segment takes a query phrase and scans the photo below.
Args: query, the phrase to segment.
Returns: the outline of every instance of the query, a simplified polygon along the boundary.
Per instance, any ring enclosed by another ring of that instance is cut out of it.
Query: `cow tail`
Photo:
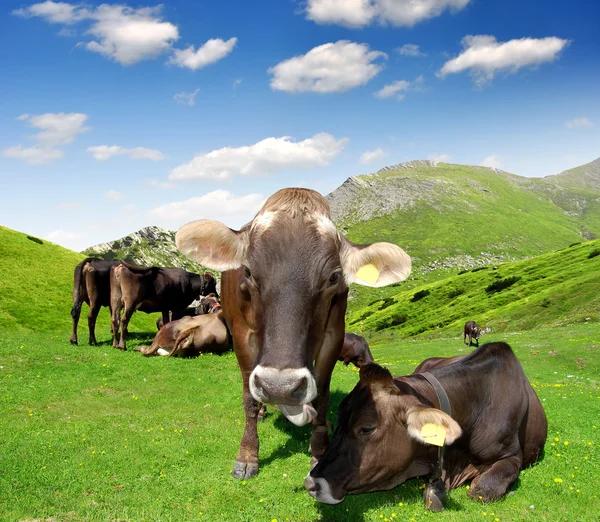
[[[88,263],[94,258],[86,258],[78,264],[75,269],[74,276],[74,284],[73,301],[74,303],[70,313],[73,318],[80,312],[82,304],[80,298],[82,279],[82,275],[83,269],[87,263]]]

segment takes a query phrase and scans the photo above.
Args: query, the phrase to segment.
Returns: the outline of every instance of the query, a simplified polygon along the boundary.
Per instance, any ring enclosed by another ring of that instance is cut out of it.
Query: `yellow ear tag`
[[[363,266],[357,271],[355,277],[360,280],[370,284],[375,284],[379,277],[379,271],[376,266],[370,263]]]
[[[431,423],[427,423],[422,426],[420,433],[426,443],[442,447],[445,444],[446,430],[443,426]]]

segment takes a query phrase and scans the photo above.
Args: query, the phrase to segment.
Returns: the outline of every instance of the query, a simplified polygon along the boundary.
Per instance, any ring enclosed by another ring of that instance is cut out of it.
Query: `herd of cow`
[[[295,425],[312,423],[311,470],[304,482],[306,490],[318,501],[336,505],[345,495],[393,488],[412,477],[430,476],[424,495],[425,506],[434,512],[443,509],[445,492],[471,480],[469,497],[487,502],[502,498],[524,468],[531,465],[542,453],[547,433],[547,420],[541,404],[509,345],[499,342],[485,344],[468,355],[424,360],[410,376],[395,377],[374,362],[364,338],[343,331],[350,282],[377,287],[405,280],[411,272],[411,259],[400,247],[386,242],[360,246],[349,241],[332,224],[327,201],[317,191],[286,188],[269,197],[254,219],[238,231],[214,220],[199,220],[183,226],[176,234],[177,247],[195,262],[222,272],[219,304],[214,277],[207,273],[201,276],[178,269],[138,267],[125,262],[85,259],[75,270],[72,343],[77,344],[76,328],[83,300],[89,304],[90,344],[95,344],[94,328],[99,306],[110,306],[114,347],[124,349],[127,327],[133,311],[162,312],[162,325],[151,346],[140,348],[144,355],[192,355],[201,350],[223,351],[231,340],[241,372],[246,422],[232,473],[237,478],[252,478],[259,470],[257,421],[262,417],[265,405],[274,405]],[[332,371],[338,359],[360,366],[360,381],[339,406],[337,427],[329,441],[327,414]],[[473,322],[466,323],[462,339],[479,342],[479,327]],[[214,312],[197,315],[186,307],[199,295],[206,296],[199,307]]]

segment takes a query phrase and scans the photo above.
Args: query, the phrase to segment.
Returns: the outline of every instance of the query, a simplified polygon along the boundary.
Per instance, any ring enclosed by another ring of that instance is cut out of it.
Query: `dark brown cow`
[[[214,277],[208,272],[203,275],[191,273],[180,268],[142,267],[125,262],[121,262],[111,268],[110,280],[113,338],[113,347],[124,350],[128,324],[134,312],[138,310],[148,313],[161,312],[164,322],[168,323],[169,311],[183,309],[201,295],[216,292],[216,283]],[[123,309],[123,315],[122,320],[119,316]],[[121,329],[119,339],[119,326]]]
[[[142,346],[133,349],[139,351],[146,356],[155,356],[153,355],[192,357],[204,353],[223,353],[229,349],[229,337],[222,312],[216,312],[193,317],[185,317],[167,323],[156,335],[151,346],[146,347]]]
[[[73,303],[71,314],[73,321],[73,325],[70,343],[74,345],[78,344],[77,328],[83,302],[87,303],[90,308],[88,316],[89,340],[89,345],[97,345],[95,334],[95,324],[101,306],[110,306],[110,268],[121,261],[108,261],[97,258],[88,257],[82,261],[75,267],[74,274]]]
[[[478,347],[478,341],[480,334],[480,329],[475,321],[469,321],[465,323],[463,334],[463,340],[464,344],[467,344],[466,338],[468,338],[468,346],[471,346],[472,342],[474,338]]]
[[[344,339],[342,350],[338,360],[343,361],[346,366],[351,363],[360,368],[363,365],[374,361],[367,342],[363,337],[353,333],[346,333]]]
[[[541,455],[547,434],[547,421],[542,405],[527,379],[517,358],[506,343],[498,342],[483,345],[470,354],[451,361],[439,359],[428,367],[429,373],[435,377],[449,398],[452,417],[438,409],[440,400],[432,384],[420,373],[393,378],[387,370],[375,364],[364,365],[360,371],[360,382],[342,402],[338,411],[338,426],[327,450],[305,481],[305,486],[311,495],[319,501],[334,504],[341,502],[345,495],[391,489],[413,477],[428,475],[437,470],[441,472],[439,495],[470,480],[469,497],[487,502],[500,499],[517,479],[521,470],[533,464]],[[443,466],[439,469],[437,447],[427,443],[427,432],[439,430],[440,442],[445,444]]]
[[[326,420],[331,375],[341,351],[344,335],[344,321],[349,283],[353,281],[374,286],[381,286],[405,279],[410,274],[410,258],[398,246],[387,243],[355,245],[338,232],[330,219],[329,205],[321,195],[309,189],[283,189],[270,197],[253,220],[237,232],[217,221],[203,220],[184,225],[176,235],[177,246],[182,252],[203,265],[218,270],[227,270],[222,274],[221,289],[223,312],[233,339],[234,348],[243,378],[243,403],[246,421],[239,452],[233,467],[233,475],[237,478],[253,477],[258,471],[258,449],[257,416],[262,403],[277,405],[287,418],[299,426],[313,421],[311,452],[315,460],[322,454],[328,443]]]

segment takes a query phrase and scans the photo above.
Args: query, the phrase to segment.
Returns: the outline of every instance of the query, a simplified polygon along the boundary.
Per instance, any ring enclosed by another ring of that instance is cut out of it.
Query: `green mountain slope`
[[[70,311],[72,306],[73,274],[75,267],[85,256],[49,242],[0,226],[0,329],[46,331],[57,330],[66,331],[71,328],[72,322]],[[149,315],[141,313],[135,315],[132,321],[133,331],[155,331],[156,314]],[[110,319],[107,309],[103,308],[98,319],[97,330],[99,341],[106,341],[110,336]],[[79,326],[81,342],[87,339],[87,317],[88,308],[84,305]]]
[[[345,230],[349,239],[358,243],[380,241],[396,243],[406,250],[413,260],[413,272],[410,280],[396,288],[368,289],[353,287],[349,307],[354,310],[379,297],[386,297],[405,287],[410,287],[454,274],[461,270],[519,260],[568,246],[573,243],[600,236],[600,188],[596,190],[591,182],[597,176],[600,187],[600,173],[587,171],[586,184],[564,174],[542,178],[527,178],[484,167],[438,163],[430,161],[415,161],[384,168],[377,173],[350,178],[328,197],[335,222]]]
[[[490,328],[493,332],[524,330],[581,322],[600,320],[600,240],[595,240],[523,261],[508,263],[495,267],[479,267],[465,273],[398,293],[394,296],[379,300],[346,316],[349,331],[386,331],[398,337],[421,335],[460,335],[466,320],[476,320],[483,328]]]

